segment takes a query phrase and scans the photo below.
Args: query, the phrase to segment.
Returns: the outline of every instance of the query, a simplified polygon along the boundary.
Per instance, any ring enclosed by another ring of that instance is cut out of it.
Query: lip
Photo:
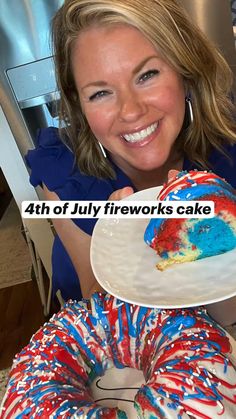
[[[139,127],[132,130],[126,131],[120,134],[121,138],[122,137],[125,135],[131,135],[141,131],[145,129],[146,129],[152,125],[156,123],[159,125],[160,121],[161,120],[156,120],[158,121],[155,121],[149,124],[147,124],[144,126]]]
[[[122,141],[123,142],[124,142],[126,146],[133,148],[136,148],[143,147],[150,143],[155,139],[157,135],[160,130],[161,122],[161,120],[159,120],[157,121],[158,125],[154,132],[144,139],[136,142],[129,142],[124,139],[122,135],[120,137]],[[151,125],[153,124],[149,124],[135,131],[125,132],[124,135],[129,134],[133,134],[142,130],[143,129],[145,129]]]

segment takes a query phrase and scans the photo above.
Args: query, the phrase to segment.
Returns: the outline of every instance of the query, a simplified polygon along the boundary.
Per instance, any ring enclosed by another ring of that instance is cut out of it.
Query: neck
[[[128,175],[136,189],[138,191],[153,187],[160,186],[167,182],[168,178],[168,174],[169,170],[174,169],[180,172],[183,168],[183,157],[177,160],[165,163],[162,167],[148,172],[139,170],[133,169]]]

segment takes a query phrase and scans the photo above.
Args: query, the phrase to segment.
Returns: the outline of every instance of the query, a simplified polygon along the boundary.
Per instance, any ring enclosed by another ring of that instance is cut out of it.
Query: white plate
[[[124,219],[99,219],[95,226],[91,244],[91,262],[94,273],[101,286],[109,293],[125,301],[147,307],[168,308],[190,307],[208,304],[224,300],[236,295],[236,249],[221,255],[211,257],[192,262],[177,264],[163,271],[157,270],[156,265],[159,259],[154,250],[145,243],[143,237],[145,229],[149,221],[148,219]],[[132,195],[127,200],[156,200],[160,187],[145,190]]]

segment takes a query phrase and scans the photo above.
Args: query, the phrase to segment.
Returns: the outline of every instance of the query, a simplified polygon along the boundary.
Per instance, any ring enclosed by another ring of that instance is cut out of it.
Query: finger
[[[134,193],[134,191],[132,187],[124,187],[124,188],[117,190],[111,194],[108,200],[120,200],[125,198]]]
[[[176,177],[179,172],[180,171],[174,170],[176,169],[171,169],[170,171],[169,169],[168,176],[168,182],[172,180]]]
[[[126,187],[120,190],[121,191],[120,195],[120,199],[123,199],[133,194],[134,192],[133,188],[131,187]]]

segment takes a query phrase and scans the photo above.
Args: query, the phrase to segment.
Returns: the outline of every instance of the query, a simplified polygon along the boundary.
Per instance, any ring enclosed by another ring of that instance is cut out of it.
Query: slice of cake
[[[145,242],[157,252],[161,259],[157,266],[158,270],[163,270],[173,264],[186,262],[220,254],[236,248],[236,191],[223,179],[211,172],[203,171],[193,171],[187,172],[180,172],[163,187],[157,199],[174,201],[178,200],[185,201],[187,200],[196,201],[206,200],[215,202],[215,216],[211,218],[192,219],[168,218],[151,219],[146,229],[144,236]]]

